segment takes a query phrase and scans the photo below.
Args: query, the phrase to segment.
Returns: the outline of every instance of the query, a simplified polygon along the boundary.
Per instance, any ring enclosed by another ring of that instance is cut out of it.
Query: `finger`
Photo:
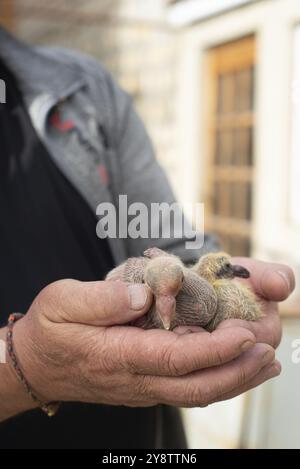
[[[150,379],[144,378],[143,385],[149,388],[150,397],[162,404],[169,404],[182,407],[204,407],[215,401],[221,396],[231,393],[242,387],[256,376],[262,368],[273,362],[275,357],[274,351],[270,346],[263,344],[256,344],[253,348],[234,360],[222,366],[199,371],[183,377],[158,377]]]
[[[267,365],[254,376],[249,382],[242,386],[237,388],[233,391],[228,393],[223,394],[217,397],[211,404],[222,401],[229,400],[236,397],[257,387],[267,381],[280,375],[281,371],[281,364],[276,360],[268,365]],[[137,406],[151,406],[159,404],[157,401],[153,401],[147,400],[142,399],[141,401],[138,400],[134,403],[129,403],[128,405],[136,407]]]
[[[256,293],[260,296],[273,301],[283,301],[291,294],[295,287],[295,279],[294,274],[291,268],[283,264],[271,263],[261,261],[249,258],[233,258],[233,263],[245,266],[251,273],[249,281]]]
[[[250,331],[255,335],[257,342],[267,343],[276,349],[279,345],[281,340],[282,332],[282,328],[280,318],[278,314],[278,308],[277,304],[270,302],[266,302],[263,310],[265,315],[259,319],[255,321],[247,321],[236,319],[231,319],[223,321],[218,325],[217,330],[222,329],[236,327],[243,327]]]
[[[139,284],[128,284],[118,281],[83,282],[72,280],[62,280],[54,283],[48,286],[38,297],[42,307],[43,303],[51,306],[51,320],[57,322],[70,322],[101,326],[107,326],[127,323],[145,314],[150,308],[152,301],[152,295],[151,291],[147,286]],[[44,309],[48,311],[49,307]]]
[[[227,400],[231,399],[240,395],[262,384],[266,381],[276,377],[280,375],[281,371],[281,363],[276,360],[272,364],[268,365],[261,370],[254,378],[244,385],[228,393],[223,394],[217,398],[215,402]]]
[[[180,335],[172,332],[155,330],[145,331],[138,329],[133,337],[131,333],[132,341],[127,338],[123,356],[128,369],[135,373],[168,376],[179,376],[190,373],[196,370],[219,365],[230,361],[255,345],[255,340],[254,336],[250,331],[243,328],[232,328],[228,329],[217,330],[212,333],[206,332],[197,332]]]

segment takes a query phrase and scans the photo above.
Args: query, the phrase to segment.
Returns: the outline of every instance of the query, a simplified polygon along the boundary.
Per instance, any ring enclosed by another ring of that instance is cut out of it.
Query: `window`
[[[255,40],[252,36],[209,50],[207,56],[208,89],[206,90],[207,100],[207,113],[206,120],[209,126],[208,131],[209,138],[206,158],[207,164],[207,197],[205,201],[206,209],[207,229],[215,232],[219,235],[224,249],[233,255],[249,255],[251,250],[252,191],[253,187],[253,148],[254,126],[254,74]]]

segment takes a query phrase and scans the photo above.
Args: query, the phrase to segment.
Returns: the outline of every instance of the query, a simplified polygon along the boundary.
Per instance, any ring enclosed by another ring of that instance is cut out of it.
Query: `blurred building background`
[[[125,89],[131,94],[153,140],[159,160],[167,172],[178,198],[183,202],[204,201],[206,209],[206,228],[218,234],[225,249],[235,255],[251,255],[272,261],[285,262],[293,266],[299,280],[300,273],[300,0],[84,0],[25,0],[0,0],[0,21],[27,42],[73,48],[92,55],[103,62]],[[284,365],[281,377],[242,397],[203,409],[183,411],[191,447],[300,448],[300,365],[292,362],[293,341],[300,338],[300,294],[299,289],[281,309],[285,335],[277,355]]]

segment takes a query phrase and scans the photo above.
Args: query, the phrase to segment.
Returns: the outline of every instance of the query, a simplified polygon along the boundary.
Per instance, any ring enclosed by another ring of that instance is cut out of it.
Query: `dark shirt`
[[[0,326],[5,326],[9,312],[26,312],[35,296],[48,284],[61,278],[73,278],[84,281],[101,280],[114,265],[107,241],[98,239],[96,235],[96,217],[79,194],[54,164],[33,128],[14,79],[4,65],[0,63],[0,78],[6,81],[6,104],[0,104]],[[39,410],[30,411],[0,424],[0,448],[152,448],[157,444],[174,448],[185,446],[181,423],[176,409],[160,406],[152,408],[132,408],[76,403],[64,403],[56,416],[50,419]]]

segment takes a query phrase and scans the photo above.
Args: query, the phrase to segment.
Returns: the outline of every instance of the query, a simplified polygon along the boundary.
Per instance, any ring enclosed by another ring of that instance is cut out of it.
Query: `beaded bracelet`
[[[12,365],[16,373],[19,380],[22,384],[26,391],[32,399],[41,409],[45,413],[50,417],[55,415],[61,403],[57,402],[43,403],[36,395],[32,389],[30,385],[26,379],[22,371],[18,362],[14,348],[13,341],[13,328],[16,321],[25,316],[20,313],[14,313],[9,316],[7,327],[8,327],[7,335],[6,335],[8,355],[12,363]]]

